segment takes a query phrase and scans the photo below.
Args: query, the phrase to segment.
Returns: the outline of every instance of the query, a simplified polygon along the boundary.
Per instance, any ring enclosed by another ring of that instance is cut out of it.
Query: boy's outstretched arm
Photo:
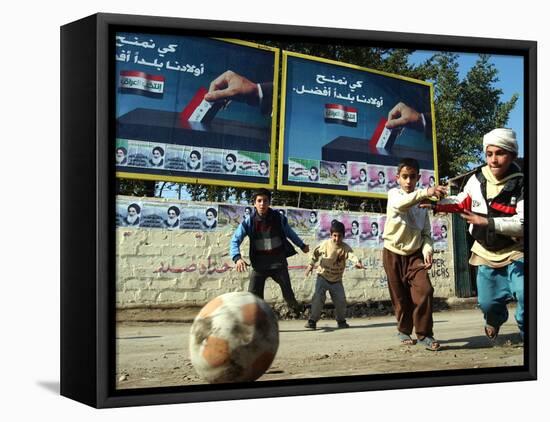
[[[310,256],[310,261],[306,269],[305,277],[306,275],[306,277],[310,275],[314,268],[315,264],[318,260],[320,256],[320,246],[318,245],[313,251]]]
[[[409,208],[431,197],[441,198],[446,192],[446,187],[437,185],[433,187],[417,190],[406,194],[402,194],[397,190],[390,191],[388,194],[388,208],[392,208],[399,212],[406,212]]]
[[[472,198],[470,193],[473,180],[471,177],[466,184],[463,191],[458,194],[453,196],[449,196],[442,199],[435,203],[430,204],[431,208],[433,209],[434,213],[461,213],[470,212],[472,208]]]
[[[365,267],[360,259],[355,255],[356,254],[352,252],[348,255],[348,259],[354,264],[355,268],[360,269],[365,269]]]
[[[354,264],[355,267],[359,269],[363,269],[364,267],[361,261],[357,255],[352,251],[354,250],[350,250],[347,254],[347,259]]]
[[[244,225],[246,220],[241,222],[235,231],[230,241],[230,255],[232,259],[237,265],[237,269],[239,272],[243,269],[241,264],[239,264],[239,260],[242,260],[243,262],[240,251],[240,246],[242,242],[247,234],[247,232]],[[246,266],[246,262],[244,265]]]

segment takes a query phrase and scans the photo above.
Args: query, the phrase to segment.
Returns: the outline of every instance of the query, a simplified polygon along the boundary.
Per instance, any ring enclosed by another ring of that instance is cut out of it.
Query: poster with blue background
[[[381,197],[387,196],[386,189],[372,190],[367,183],[358,183],[361,168],[366,176],[369,172],[369,167],[375,167],[378,173],[395,170],[401,158],[412,157],[419,161],[421,169],[437,171],[435,136],[432,123],[434,111],[432,98],[433,86],[429,83],[330,60],[284,51],[280,135],[280,148],[278,184],[281,189],[299,191]],[[420,119],[417,123],[393,129],[386,128],[389,116],[400,103],[416,111]],[[337,180],[331,172],[321,171],[318,178],[304,176],[326,167],[326,162],[339,171]],[[297,163],[309,163],[300,167]]]
[[[140,179],[217,184],[230,184],[244,187],[273,186],[275,177],[271,173],[274,144],[273,140],[275,115],[273,92],[277,90],[278,49],[236,40],[226,40],[198,37],[121,32],[115,34],[115,44],[116,140],[116,176]],[[208,101],[204,98],[214,93],[217,97]]]

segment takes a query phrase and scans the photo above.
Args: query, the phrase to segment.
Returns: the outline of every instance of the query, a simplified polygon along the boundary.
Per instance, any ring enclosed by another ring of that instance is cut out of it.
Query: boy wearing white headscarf
[[[495,340],[501,326],[508,318],[507,304],[513,300],[517,301],[515,317],[522,339],[524,332],[524,248],[523,244],[524,228],[523,174],[518,165],[514,163],[518,150],[515,132],[511,129],[497,128],[483,136],[483,147],[487,164],[476,171],[468,180],[462,192],[455,196],[445,198],[432,205],[434,212],[458,212],[469,224],[469,232],[475,239],[469,263],[477,268],[477,280],[478,301],[485,317],[485,333],[489,339]]]

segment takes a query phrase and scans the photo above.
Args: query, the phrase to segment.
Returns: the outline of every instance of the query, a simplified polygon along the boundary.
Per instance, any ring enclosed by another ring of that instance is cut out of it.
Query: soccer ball
[[[196,317],[191,328],[189,341],[191,361],[197,374],[202,378],[210,383],[246,382],[256,380],[269,368],[275,357],[279,342],[278,321],[270,307],[261,299],[249,292],[232,292],[217,297],[206,304]]]

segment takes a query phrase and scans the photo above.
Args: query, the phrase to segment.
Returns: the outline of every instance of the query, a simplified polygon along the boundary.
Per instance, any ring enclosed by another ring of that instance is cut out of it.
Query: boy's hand
[[[361,263],[363,262],[360,262],[356,264],[355,267],[355,268],[359,269],[363,269],[365,268],[363,264]]]
[[[424,258],[424,264],[426,269],[431,269],[433,262],[433,254],[431,253]]]
[[[303,253],[307,253],[305,254],[309,253],[310,249],[309,250],[309,245],[305,244],[307,245],[303,245],[305,246],[301,249]]]
[[[429,197],[437,197],[435,198],[440,199],[443,197],[447,194],[447,188],[444,186],[439,185],[428,188],[427,193]]]
[[[236,263],[236,267],[237,272],[242,272],[246,271],[247,267],[250,264],[246,263],[241,257]]]
[[[313,267],[310,263],[310,265],[308,265],[306,270],[305,275],[307,277],[310,275],[313,269]]]
[[[486,218],[473,213],[467,210],[463,210],[465,211],[459,215],[467,222],[467,223],[475,225],[483,226],[487,226],[488,224],[488,219]]]

